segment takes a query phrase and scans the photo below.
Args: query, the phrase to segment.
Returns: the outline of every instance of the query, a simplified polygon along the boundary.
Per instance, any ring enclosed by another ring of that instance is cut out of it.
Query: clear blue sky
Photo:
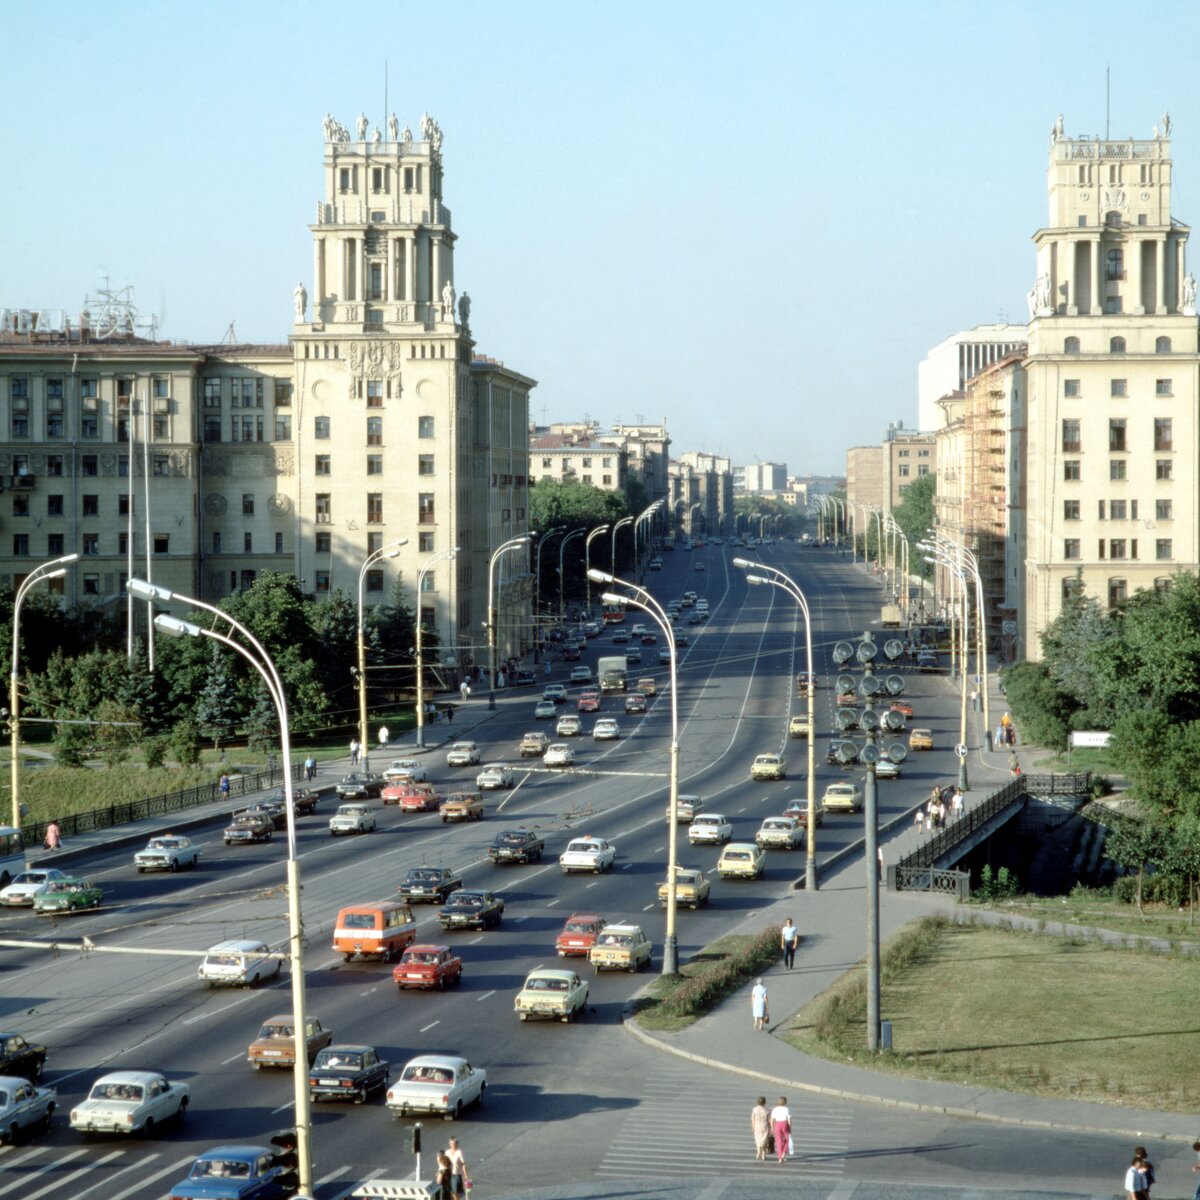
[[[1165,108],[1172,112],[1176,217],[1200,223],[1200,87],[1195,83],[1200,7],[1193,3],[1030,2],[751,4],[474,0],[358,4],[267,0],[188,3],[6,4],[0,130],[5,202],[0,239],[0,306],[77,308],[102,279],[135,286],[142,310],[161,312],[164,337],[217,342],[233,321],[240,340],[282,342],[290,329],[292,288],[299,277],[311,287],[310,222],[320,193],[321,119],[327,110],[348,126],[360,110],[382,125],[386,60],[389,108],[414,129],[426,109],[445,131],[446,196],[458,235],[457,285],[473,295],[472,324],[479,348],[538,380],[537,419],[667,420],[675,447],[786,462],[793,473],[842,472],[847,446],[878,441],[889,420],[916,423],[916,363],[945,335],[980,322],[1024,318],[1035,265],[1030,237],[1045,220],[1046,135],[1061,110],[1068,135],[1105,133],[1105,66],[1111,66],[1111,135],[1148,137]]]

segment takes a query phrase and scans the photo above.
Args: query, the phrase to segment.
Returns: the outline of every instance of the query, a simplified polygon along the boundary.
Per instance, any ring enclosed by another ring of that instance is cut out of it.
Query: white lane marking
[[[292,1108],[294,1101],[288,1101],[288,1102],[272,1110],[272,1115],[276,1115],[285,1112]]]
[[[655,854],[661,854],[665,850],[666,846],[658,846],[653,852]]]
[[[736,811],[740,814],[746,812],[746,807],[744,806],[742,807],[737,809]]]
[[[182,1023],[186,1026],[194,1024],[225,1012],[243,1002],[243,1000],[238,1000],[219,1009],[204,1012],[186,1020]]]
[[[477,1002],[481,1002],[487,999],[497,992],[493,989],[481,995],[477,998]]]
[[[157,1153],[153,1153],[146,1156],[139,1156],[129,1165],[98,1181],[83,1191],[75,1194],[75,1200],[80,1200],[98,1188],[111,1186],[115,1180],[133,1170],[142,1169],[162,1156]]]
[[[621,870],[627,870],[631,868],[633,864],[632,862],[627,862],[622,865]]]
[[[29,1185],[31,1181],[29,1175],[25,1175],[0,1189],[0,1194],[4,1194],[20,1188],[23,1199],[28,1196],[32,1200],[32,1196],[39,1196],[58,1187],[61,1180],[57,1179],[49,1186],[36,1193],[27,1193],[23,1189]],[[69,1153],[33,1169],[32,1174],[38,1176],[60,1169],[64,1164],[85,1154],[86,1150],[80,1149],[74,1152]],[[75,1174],[81,1174],[89,1168],[85,1167]]]
[[[518,916],[510,919],[514,923],[518,923],[522,922],[528,918],[524,915]]]
[[[552,907],[558,904],[561,898],[557,897],[547,903],[547,907]]]
[[[227,1065],[244,1057],[244,1052],[239,1052],[221,1062],[221,1066]]]
[[[423,1027],[418,1032],[423,1033],[433,1028],[440,1023],[440,1020],[436,1020],[433,1022]]]
[[[316,1187],[321,1187],[345,1174],[349,1168],[345,1167],[341,1167],[332,1172],[315,1181]]]
[[[378,990],[378,984],[360,991],[359,996],[365,996],[370,995]]]
[[[642,910],[644,912],[649,911],[656,906],[653,904],[649,904],[644,906]]]
[[[156,1180],[177,1173],[182,1175],[194,1160],[195,1155],[191,1155],[176,1161],[169,1166],[151,1176],[142,1178],[136,1183],[120,1192],[107,1196],[105,1200],[126,1200],[130,1196],[140,1191]]]
[[[484,940],[484,935],[481,935],[474,939],[467,944],[474,945],[479,943]]]

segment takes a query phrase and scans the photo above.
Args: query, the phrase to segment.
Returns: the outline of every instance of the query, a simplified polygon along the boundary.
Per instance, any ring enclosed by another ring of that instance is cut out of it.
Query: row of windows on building
[[[575,469],[573,462],[570,458],[564,456],[560,460],[561,468],[564,472]],[[582,469],[593,469],[593,456],[583,456],[580,461]],[[601,456],[601,467],[610,470],[613,466],[613,456]],[[554,458],[543,456],[542,461],[542,469],[553,469]]]
[[[911,471],[910,464],[905,463],[903,464],[898,464],[897,471],[898,477],[905,478],[910,477]],[[930,473],[930,469],[929,465],[923,464],[918,464],[917,471],[918,477],[925,476]]]
[[[1124,418],[1111,418],[1108,423],[1108,452],[1129,452],[1128,421]],[[1064,418],[1061,424],[1062,452],[1077,453],[1082,451],[1081,420],[1076,418]],[[1173,418],[1153,418],[1153,450],[1162,452],[1173,451]]]
[[[333,524],[332,493],[316,493],[314,497],[314,520],[317,525]],[[417,497],[417,523],[422,524],[436,524],[436,508],[434,493],[419,493]],[[370,524],[381,524],[384,520],[384,498],[382,493],[366,493],[366,521]],[[506,521],[514,520],[512,508],[503,508],[501,512],[501,520]],[[516,515],[515,519],[519,521],[525,519],[525,509],[522,507],[515,510]]]
[[[1137,499],[1099,499],[1098,504],[1098,519],[1116,521],[1139,519],[1139,505]],[[1155,503],[1155,521],[1167,521],[1173,519],[1173,501],[1169,499],[1157,499]],[[1066,521],[1081,520],[1081,502],[1077,499],[1068,499],[1063,501],[1063,516]]]
[[[14,488],[19,489],[23,482],[30,487],[35,479],[31,468],[29,455],[18,453],[13,455],[12,463]],[[64,477],[66,473],[66,459],[64,455],[48,454],[45,458],[44,473],[46,477]],[[85,477],[98,477],[100,473],[100,458],[92,453],[79,456],[79,475]],[[172,475],[169,455],[151,455],[151,475],[166,476]],[[130,473],[130,459],[128,455],[120,455],[117,461],[118,477],[127,478]]]
[[[1124,378],[1110,378],[1109,383],[1109,397],[1114,398],[1129,398],[1128,380]],[[1063,384],[1065,398],[1079,398],[1083,395],[1081,379],[1064,379]],[[1159,397],[1170,397],[1174,395],[1173,386],[1173,380],[1169,378],[1157,378],[1155,382],[1155,395]]]
[[[1109,354],[1124,354],[1127,350],[1126,339],[1120,335],[1109,338]],[[1081,354],[1081,339],[1073,335],[1064,339],[1064,354]],[[1172,350],[1172,341],[1170,337],[1160,336],[1155,339],[1155,354],[1170,354]]]
[[[907,458],[911,456],[911,451],[908,449],[899,449],[895,452],[898,458]],[[918,449],[917,453],[917,457],[922,458],[926,458],[930,457],[930,449]]]
[[[1121,539],[1098,539],[1097,557],[1101,560],[1137,560],[1139,556],[1138,539]],[[1160,561],[1170,561],[1173,557],[1172,539],[1155,539],[1155,560]],[[1063,545],[1063,557],[1067,560],[1080,560],[1082,544],[1081,539],[1065,539]]]
[[[1063,459],[1063,481],[1068,482],[1080,482],[1082,478],[1082,462],[1078,459]],[[1109,482],[1119,482],[1128,479],[1127,459],[1109,459]],[[1173,459],[1155,459],[1155,481],[1165,482],[1173,480]]]

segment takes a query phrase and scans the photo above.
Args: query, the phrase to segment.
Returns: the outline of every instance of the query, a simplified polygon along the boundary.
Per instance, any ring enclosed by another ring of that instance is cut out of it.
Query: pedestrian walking
[[[551,674],[552,669],[549,657],[547,655],[544,665],[544,675],[548,678]]]
[[[997,748],[1006,744],[1005,728],[1003,723],[999,723],[995,731],[994,744]]]
[[[445,708],[446,719],[448,723],[452,724],[454,716],[454,711],[453,706],[448,704]]]
[[[980,697],[979,690],[976,688],[972,690],[970,695],[973,711],[980,712]]]
[[[470,684],[465,678],[461,683],[459,688],[461,700],[465,703],[468,699],[470,695]]]
[[[1015,725],[1009,724],[1006,729],[1007,743],[1012,748],[1016,743],[1016,736]]]
[[[1193,1142],[1192,1149],[1197,1155],[1197,1164],[1192,1167],[1193,1174],[1200,1172],[1200,1140]],[[1200,1180],[1198,1180],[1196,1188],[1194,1192],[1193,1200],[1200,1200]]]
[[[751,994],[753,1025],[754,1031],[759,1031],[764,1029],[769,1018],[767,989],[761,976],[756,982]]]
[[[775,1149],[778,1163],[782,1165],[786,1158],[791,1152],[791,1120],[786,1098],[781,1096],[777,1104],[770,1112],[770,1117],[775,1145]]]
[[[766,1100],[764,1096],[759,1096],[751,1114],[751,1126],[755,1144],[757,1161],[765,1161],[771,1136],[770,1113],[766,1106]]]
[[[450,1160],[444,1152],[438,1152],[436,1156],[436,1170],[434,1182],[436,1189],[434,1196],[436,1200],[452,1200],[451,1183],[452,1170]]]
[[[1148,1157],[1148,1153],[1145,1147],[1139,1146],[1134,1149],[1134,1158],[1140,1158],[1143,1163],[1143,1173],[1145,1181],[1145,1193],[1148,1198],[1150,1191],[1155,1182],[1155,1174],[1153,1166]]]
[[[315,761],[310,754],[304,761],[304,776],[307,781],[311,781],[315,774]]]
[[[919,835],[923,831],[924,813],[923,806],[918,806],[914,814],[914,826]]]
[[[359,743],[356,738],[352,738],[349,745],[350,761],[352,767],[357,765],[360,751]]]
[[[781,946],[784,958],[785,969],[790,970],[794,969],[794,961],[796,949],[798,942],[798,929],[793,922],[792,917],[787,917],[781,930]]]
[[[1014,750],[1009,754],[1009,767],[1013,779],[1019,778],[1021,774],[1021,768],[1019,760]]]
[[[50,851],[57,851],[61,846],[61,834],[59,825],[56,819],[52,819],[47,826],[44,837],[44,848]]]
[[[230,793],[230,780],[227,773],[222,773],[219,783],[219,788],[221,795],[223,801],[228,801]]]
[[[951,802],[952,812],[954,819],[958,819],[962,814],[963,810],[963,792],[957,787],[953,790]]]
[[[1127,1200],[1147,1200],[1148,1195],[1144,1170],[1144,1164],[1145,1160],[1135,1155],[1125,1175],[1124,1186]]]
[[[381,750],[388,746],[390,739],[390,733],[387,726],[380,726],[378,733],[378,739]]]
[[[451,1165],[451,1194],[455,1197],[464,1197],[471,1187],[464,1155],[457,1138],[451,1137],[445,1153]]]

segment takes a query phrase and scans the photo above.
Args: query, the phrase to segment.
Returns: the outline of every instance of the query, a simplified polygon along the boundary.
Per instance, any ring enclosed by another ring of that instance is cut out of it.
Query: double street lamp
[[[176,601],[210,613],[223,620],[244,639],[248,646],[226,634],[163,614],[155,618],[155,626],[170,634],[209,638],[242,655],[261,677],[276,708],[280,729],[288,844],[287,873],[289,953],[295,1046],[293,1073],[298,1189],[300,1194],[312,1194],[311,1114],[308,1060],[303,1048],[306,1044],[306,1007],[302,953],[303,941],[300,871],[297,855],[293,779],[287,705],[282,682],[272,658],[248,629],[220,608],[142,580],[133,579],[128,582],[129,593],[148,602],[168,603]]]
[[[496,565],[503,554],[519,547],[524,547],[531,539],[529,534],[523,534],[510,539],[499,546],[490,557],[488,575],[487,620],[486,620],[489,654],[489,710],[493,710],[497,707],[495,694],[497,670],[497,616],[494,596]]]
[[[357,594],[357,641],[359,720],[359,742],[363,768],[368,770],[369,762],[367,711],[367,682],[364,627],[364,582],[368,569],[377,562],[398,557],[400,548],[408,543],[408,538],[403,538],[381,547],[367,556],[358,573]]]
[[[611,574],[593,569],[588,573],[593,581],[627,589],[632,595],[605,592],[601,598],[604,604],[632,606],[646,613],[662,630],[669,652],[671,735],[669,764],[668,847],[666,929],[664,944],[662,975],[667,976],[678,973],[676,920],[677,916],[676,878],[677,872],[677,833],[679,761],[677,690],[677,661],[674,632],[665,610],[650,593],[635,583],[617,578]]]
[[[79,559],[78,553],[71,553],[39,564],[21,583],[17,590],[13,607],[13,625],[9,707],[10,737],[11,825],[19,831],[22,825],[19,794],[20,710],[19,665],[20,625],[21,607],[28,591],[38,583],[65,576],[67,567]]]
[[[592,619],[592,609],[591,588],[592,580],[590,574],[590,546],[594,538],[605,533],[609,530],[609,524],[603,524],[592,530],[585,539],[585,561],[586,595],[588,618]]]
[[[754,572],[747,576],[747,583],[754,585],[770,585],[781,589],[795,600],[804,618],[806,639],[807,707],[808,734],[807,743],[807,826],[805,838],[806,850],[806,889],[815,892],[818,888],[816,865],[815,733],[814,704],[815,681],[812,648],[812,637],[810,611],[805,595],[793,578],[780,569],[742,558],[735,558],[732,563],[736,567]]]
[[[541,635],[540,589],[541,571],[541,553],[548,540],[555,534],[563,532],[566,527],[560,526],[549,529],[538,537],[537,542],[535,561],[535,588],[534,621],[535,638],[534,645],[534,659],[535,665],[539,660],[542,640]]]
[[[581,527],[570,532],[561,540],[560,545],[558,575],[559,601],[559,625],[565,627],[565,548],[574,538],[586,535],[586,529]]]
[[[460,550],[457,546],[434,554],[420,571],[418,577],[416,623],[415,633],[416,643],[416,721],[417,734],[416,743],[418,748],[424,748],[425,709],[423,683],[423,624],[420,599],[423,594],[425,576],[438,562],[448,560],[453,561]]]

